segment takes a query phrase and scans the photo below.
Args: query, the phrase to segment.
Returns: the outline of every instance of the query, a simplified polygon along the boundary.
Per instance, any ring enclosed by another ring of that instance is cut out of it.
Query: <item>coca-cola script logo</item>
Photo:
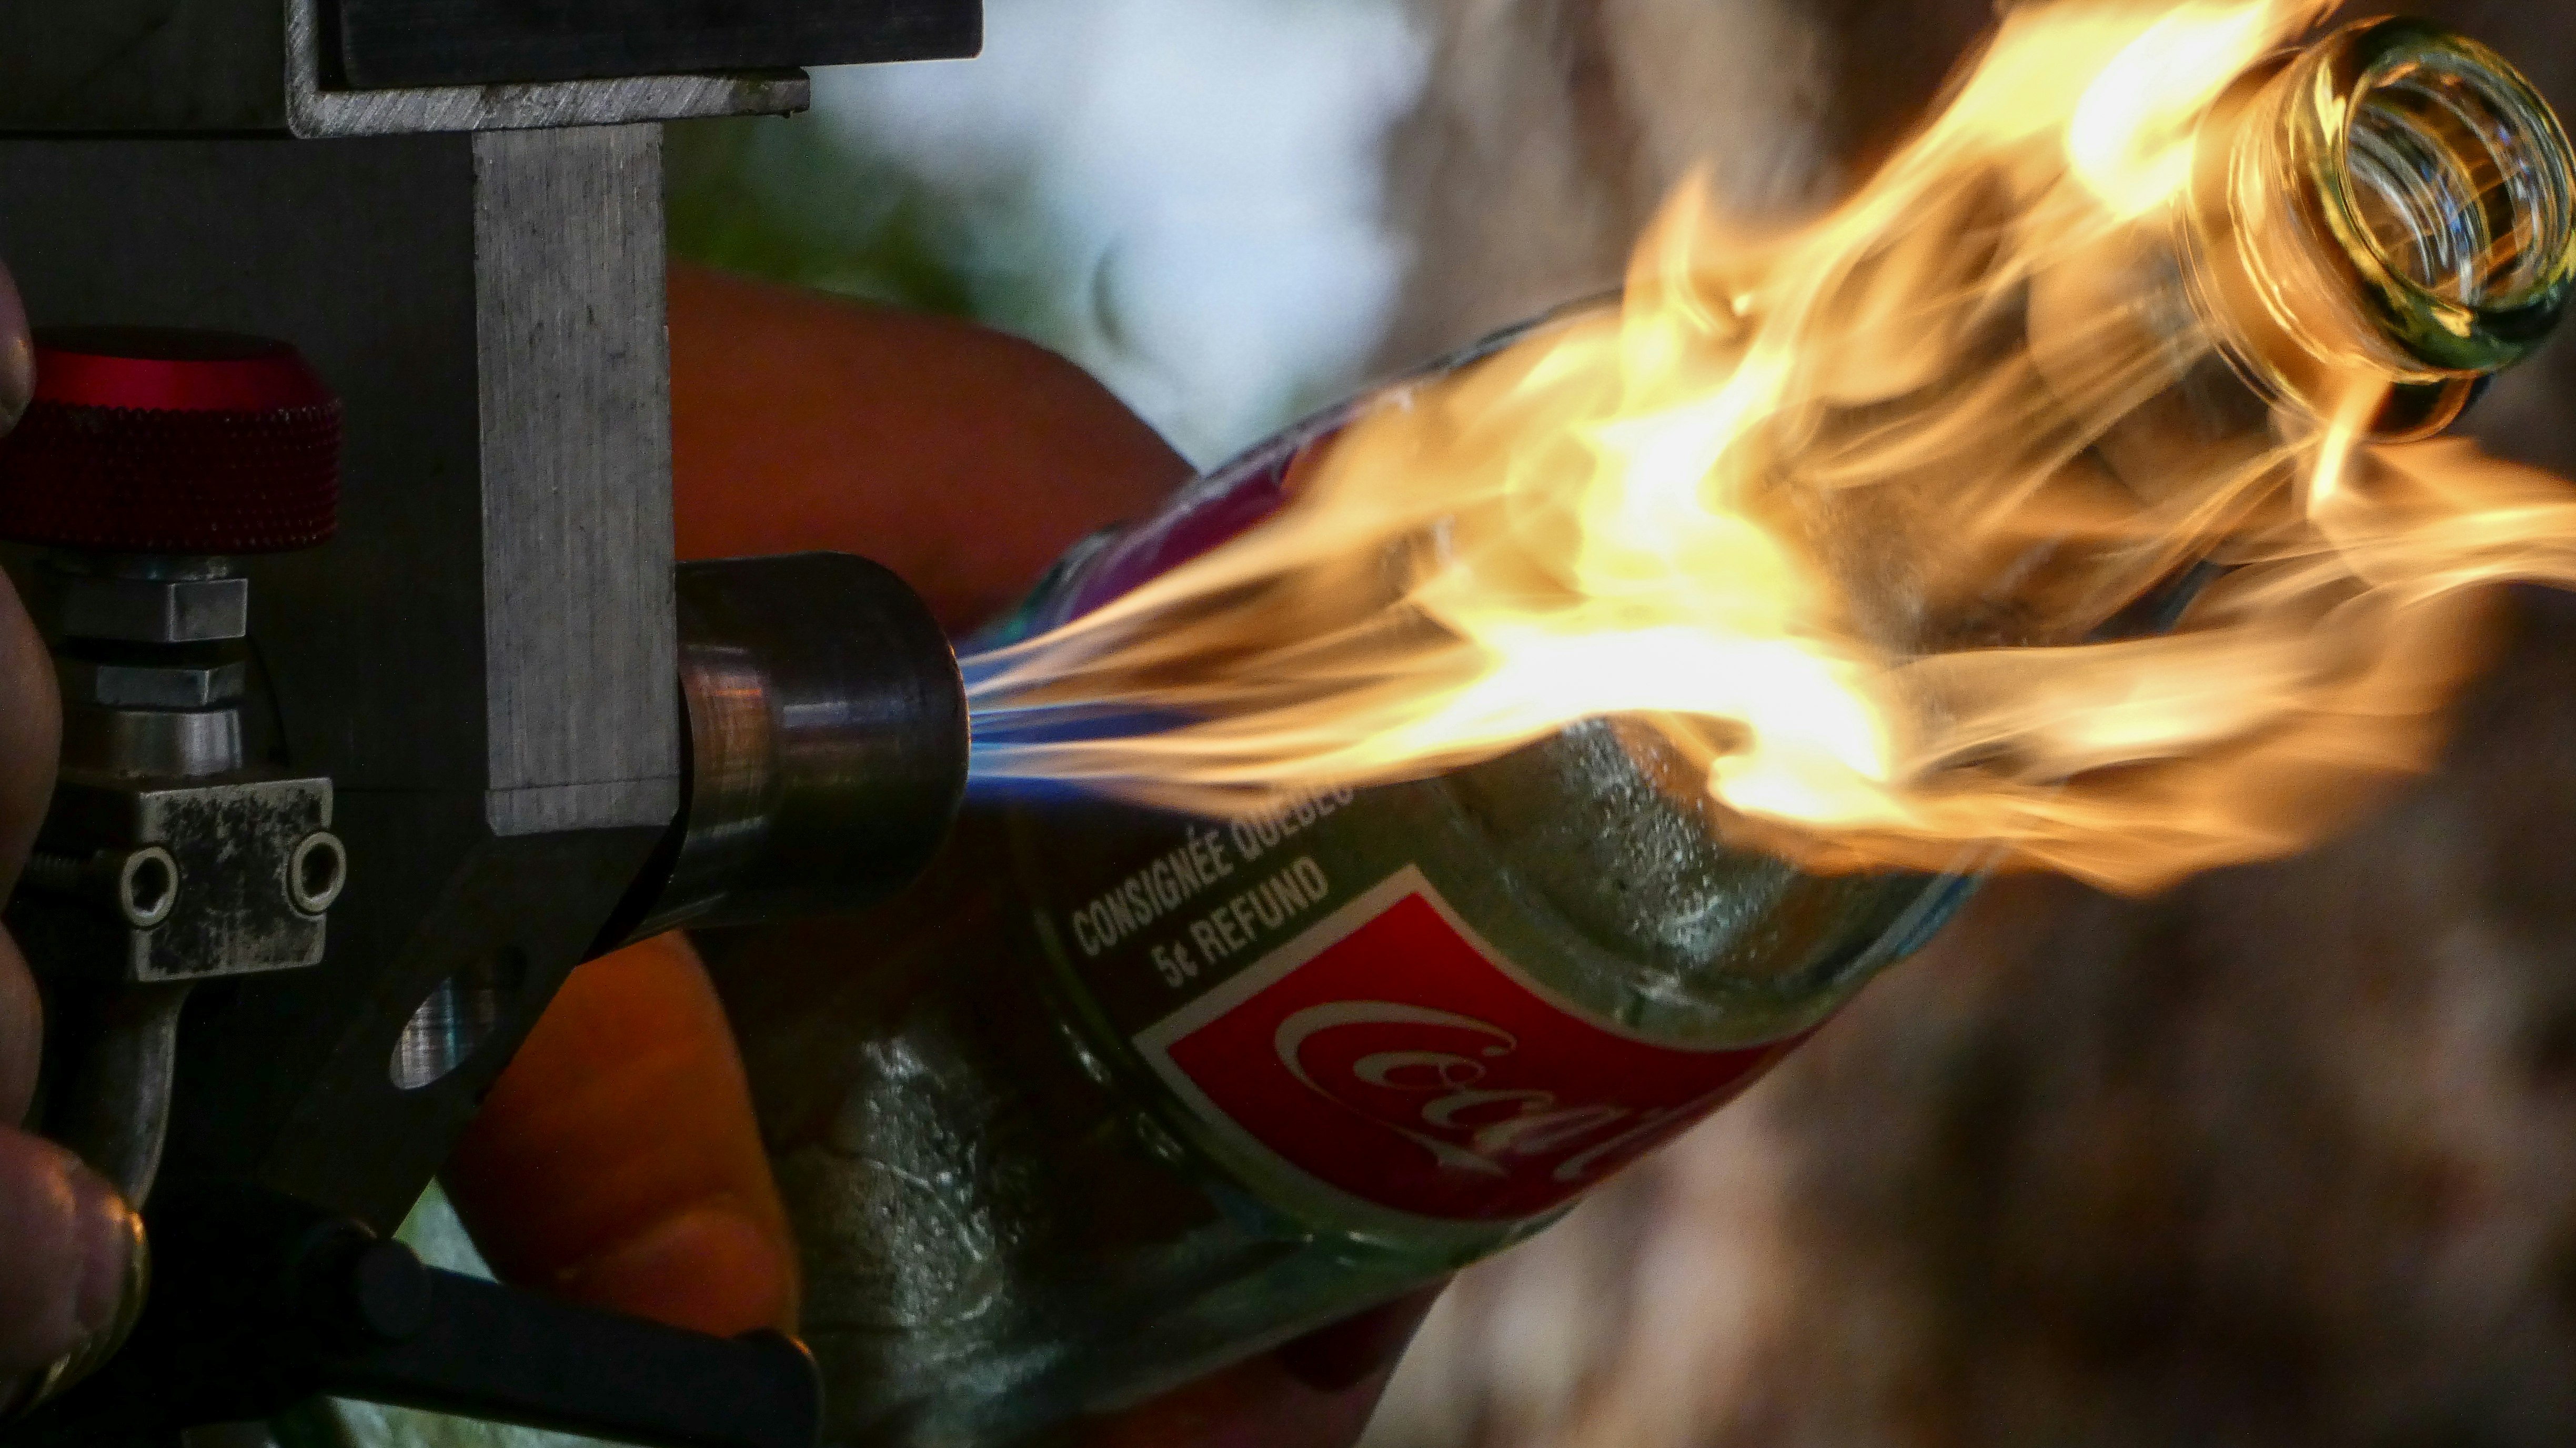
[[[1490,1222],[1534,1215],[1561,1203],[1727,1099],[1788,1046],[1783,1041],[1749,1049],[1689,1050],[1651,1043],[1590,1020],[1543,994],[1473,938],[1415,870],[1406,869],[1138,1040],[1168,1080],[1302,1173],[1367,1202],[1422,1216]]]

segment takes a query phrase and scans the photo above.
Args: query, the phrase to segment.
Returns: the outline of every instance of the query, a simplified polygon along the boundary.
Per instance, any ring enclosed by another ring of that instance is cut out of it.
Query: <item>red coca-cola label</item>
[[[1261,1151],[1336,1192],[1415,1216],[1464,1221],[1508,1221],[1542,1213],[1584,1190],[1726,1101],[1794,1042],[1694,1050],[1641,1039],[1551,996],[1477,938],[1416,869],[1405,867],[1136,1039],[1147,1060],[1178,1092]]]

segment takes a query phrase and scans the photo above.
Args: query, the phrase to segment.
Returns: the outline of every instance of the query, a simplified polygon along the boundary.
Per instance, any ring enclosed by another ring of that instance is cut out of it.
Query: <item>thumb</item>
[[[761,1146],[739,1055],[703,966],[683,936],[671,933],[578,966],[490,1094],[444,1170],[443,1182],[478,1245],[501,1277],[573,1299],[720,1335],[795,1324],[798,1282],[793,1240]]]

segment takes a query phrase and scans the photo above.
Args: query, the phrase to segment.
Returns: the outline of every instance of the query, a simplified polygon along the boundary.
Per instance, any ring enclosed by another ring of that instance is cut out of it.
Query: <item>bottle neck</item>
[[[2208,120],[2183,227],[2193,287],[2223,349],[2260,389],[2317,417],[2341,414],[2359,382],[2385,398],[2372,429],[2384,435],[2421,435],[2454,419],[2479,379],[2531,353],[2547,338],[2576,286],[2576,170],[2566,135],[2542,98],[2497,54],[2446,29],[2413,19],[2365,21],[2248,74]]]

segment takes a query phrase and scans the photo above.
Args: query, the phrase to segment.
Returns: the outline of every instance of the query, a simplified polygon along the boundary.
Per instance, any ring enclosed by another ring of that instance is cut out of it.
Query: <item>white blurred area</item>
[[[974,60],[816,71],[814,113],[849,152],[898,168],[955,220],[941,238],[959,246],[973,310],[1062,353],[1103,380],[1195,462],[1207,465],[1353,384],[1379,336],[1408,256],[1382,219],[1382,148],[1388,127],[1411,108],[1424,79],[1429,49],[1397,0],[988,0],[986,51]]]

